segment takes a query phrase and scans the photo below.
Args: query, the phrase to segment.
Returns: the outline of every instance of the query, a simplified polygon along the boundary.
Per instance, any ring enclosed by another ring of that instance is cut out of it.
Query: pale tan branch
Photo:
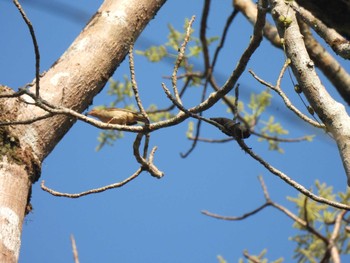
[[[338,239],[341,228],[341,224],[344,217],[347,212],[348,211],[341,211],[336,217],[335,223],[334,226],[333,231],[330,238],[329,239],[329,244],[327,249],[329,250],[332,258],[333,263],[339,263],[341,262],[339,249],[337,248],[336,243],[337,239]]]
[[[314,66],[314,62],[310,58],[306,49],[305,44],[298,25],[295,13],[285,1],[281,0],[269,0],[270,4],[272,8],[271,12],[279,31],[280,37],[284,37],[284,44],[287,57],[291,59],[291,66],[294,74],[304,95],[317,115],[326,126],[327,131],[331,132],[337,144],[343,164],[346,175],[348,179],[348,185],[350,185],[350,118],[346,111],[345,106],[334,100],[327,91],[318,76]],[[281,22],[281,17],[285,18]],[[286,25],[286,18],[288,22]]]
[[[179,102],[181,105],[181,99],[178,92],[177,85],[177,73],[182,61],[183,61],[184,55],[188,41],[189,43],[191,33],[192,25],[195,19],[195,16],[192,16],[192,17],[188,24],[184,41],[179,49],[178,55],[176,60],[172,75],[172,85],[175,97]]]
[[[287,108],[291,110],[293,112],[301,119],[315,127],[325,129],[325,125],[317,122],[313,120],[304,114],[297,108],[295,107],[287,96],[283,91],[282,89],[267,82],[262,79],[255,73],[251,70],[249,70],[249,72],[257,81],[276,92],[283,100]]]
[[[297,13],[310,27],[314,29],[317,34],[324,39],[337,54],[346,59],[350,59],[350,42],[347,40],[335,30],[327,27],[324,23],[314,16],[312,13],[300,6],[294,1],[290,5]]]
[[[303,33],[305,45],[310,56],[315,63],[316,66],[320,68],[323,73],[330,81],[334,86],[347,104],[350,105],[350,76],[348,72],[341,65],[313,36],[310,30],[308,25],[299,19],[298,21],[300,28],[302,35]]]
[[[162,83],[162,87],[165,92],[167,96],[178,109],[188,116],[200,120],[204,121],[215,126],[220,129],[223,129],[223,127],[219,124],[216,122],[209,119],[203,117],[199,115],[194,113],[193,110],[189,109],[187,109],[181,104],[173,97],[169,90],[164,83]]]
[[[132,87],[135,97],[137,104],[141,113],[142,114],[146,121],[146,126],[149,126],[150,120],[149,122],[149,117],[148,117],[146,112],[142,104],[137,85],[135,74],[134,60],[133,55],[133,50],[134,46],[135,45],[131,44],[129,50],[129,64],[131,79]]]
[[[103,192],[107,190],[121,187],[138,177],[140,173],[141,173],[143,169],[139,168],[134,174],[122,181],[98,188],[93,189],[86,191],[78,193],[65,193],[54,190],[46,186],[45,187],[45,182],[46,181],[42,180],[41,185],[42,190],[46,191],[52,195],[60,197],[77,198],[88,195]]]
[[[164,173],[157,168],[153,163],[155,151],[157,150],[157,147],[153,147],[153,148],[150,153],[150,155],[148,159],[148,162],[146,159],[140,155],[139,149],[143,135],[144,134],[140,133],[136,136],[133,146],[133,149],[134,155],[137,161],[141,166],[142,170],[146,170],[147,171],[153,176],[159,179],[163,177]],[[148,148],[148,142],[144,143],[146,144]],[[148,137],[146,137],[146,142],[148,139]]]
[[[325,76],[329,79],[343,97],[348,103],[350,106],[350,102],[349,95],[350,79],[349,75],[346,71],[329,52],[316,41],[310,34],[306,34],[302,31],[305,38],[305,44],[308,51],[310,55],[316,66],[320,68]],[[234,0],[235,8],[242,12],[253,25],[256,23],[257,11],[257,7],[252,1],[242,0]],[[277,28],[273,26],[267,22],[263,30],[265,36],[272,44],[278,48],[282,49],[282,45],[281,40],[278,34]],[[312,39],[308,36],[310,35]]]
[[[72,248],[74,263],[79,263],[78,251],[77,248],[74,236],[72,234],[71,237]]]

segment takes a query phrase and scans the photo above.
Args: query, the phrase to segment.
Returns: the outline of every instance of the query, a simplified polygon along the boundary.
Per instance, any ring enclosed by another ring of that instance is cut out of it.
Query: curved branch
[[[277,86],[273,86],[273,85],[265,81],[259,77],[251,70],[249,70],[249,73],[258,81],[262,84],[276,92],[283,100],[287,108],[289,109],[296,114],[299,118],[317,128],[320,128],[325,129],[325,125],[317,122],[313,120],[304,114],[297,108],[294,106],[287,96],[282,90],[281,88]]]
[[[245,219],[259,212],[265,208],[271,205],[270,203],[264,203],[264,204],[250,212],[246,213],[241,216],[236,216],[238,217],[232,216],[223,216],[218,214],[212,213],[208,211],[204,210],[201,211],[202,214],[215,218],[224,220],[233,221],[237,221]]]
[[[35,58],[35,77],[36,93],[36,97],[39,97],[40,81],[40,53],[37,40],[35,34],[34,29],[28,17],[27,17],[18,0],[13,0],[13,2],[21,14],[23,18],[23,19],[27,25],[31,36],[34,48]]]
[[[350,210],[350,206],[349,205],[333,201],[314,194],[303,186],[295,181],[285,174],[271,165],[255,153],[247,146],[243,140],[236,139],[237,142],[245,152],[249,154],[250,156],[261,164],[269,171],[273,174],[277,176],[291,186],[301,193],[315,201],[322,203],[341,209]]]
[[[42,180],[41,185],[42,190],[43,190],[55,196],[60,197],[77,198],[91,194],[93,194],[103,192],[110,189],[118,188],[128,183],[140,175],[142,171],[142,168],[139,168],[134,174],[122,181],[102,187],[93,189],[79,193],[72,193],[74,194],[69,193],[65,193],[54,190],[45,186],[45,182],[46,181]]]

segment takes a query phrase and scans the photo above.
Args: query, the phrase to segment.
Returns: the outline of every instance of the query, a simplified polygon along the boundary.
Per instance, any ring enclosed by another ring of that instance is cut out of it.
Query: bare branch
[[[282,89],[269,83],[265,81],[259,77],[251,70],[249,70],[249,73],[258,81],[262,84],[268,87],[276,92],[283,100],[287,108],[291,110],[293,112],[301,119],[315,127],[325,129],[325,125],[323,124],[321,124],[313,120],[304,114],[295,107],[284,92],[283,93]]]
[[[339,249],[337,247],[336,241],[337,241],[341,227],[341,223],[347,212],[348,211],[342,211],[337,215],[334,226],[333,231],[330,238],[329,239],[329,245],[327,249],[329,251],[330,251],[331,256],[334,263],[339,263],[341,262]]]
[[[250,156],[261,164],[268,170],[273,174],[277,176],[291,186],[306,196],[318,202],[330,205],[331,206],[341,209],[350,210],[350,206],[348,205],[333,201],[314,194],[308,190],[303,186],[295,181],[285,174],[271,165],[255,153],[247,146],[243,140],[236,139],[237,142],[245,152],[249,154]]]
[[[17,125],[26,125],[31,124],[38,121],[52,117],[53,115],[52,113],[48,113],[43,115],[42,116],[36,117],[30,119],[24,120],[12,121],[4,122],[0,122],[0,126]]]
[[[266,200],[266,201],[270,201],[270,199],[268,191],[262,176],[258,176],[259,181],[261,185],[264,195],[264,196]]]
[[[327,127],[327,131],[331,132],[337,144],[348,181],[348,185],[350,185],[350,118],[346,111],[345,106],[334,100],[327,91],[318,76],[314,66],[314,62],[310,58],[306,49],[304,41],[300,31],[294,11],[282,0],[269,0],[272,7],[271,12],[279,31],[280,37],[284,37],[285,50],[287,57],[291,59],[291,64],[293,72],[300,86],[303,93],[313,109],[318,116]],[[288,22],[286,25],[286,18]]]
[[[194,113],[193,113],[191,109],[187,109],[176,100],[172,95],[169,90],[163,82],[162,84],[163,90],[164,90],[167,96],[172,102],[175,106],[185,114],[190,117],[192,117],[196,119],[204,121],[215,126],[220,129],[223,129],[223,127],[219,124],[216,122],[209,119],[203,117]]]
[[[40,81],[40,54],[38,45],[33,26],[32,25],[29,19],[26,15],[22,7],[18,1],[19,0],[13,0],[13,2],[21,14],[23,19],[27,25],[31,36],[34,48],[35,56],[35,66],[36,92],[36,97],[39,97]]]
[[[346,71],[337,61],[334,57],[325,50],[311,35],[311,33],[309,34],[312,38],[312,40],[304,33],[302,28],[302,32],[305,38],[305,44],[309,54],[316,66],[320,68],[325,76],[329,79],[348,103],[350,106],[350,102],[348,98],[350,96],[345,94],[349,94],[350,80],[349,74]],[[257,12],[257,8],[255,4],[251,1],[241,0],[235,0],[234,2],[235,8],[243,13],[253,25],[256,21]],[[263,30],[265,37],[276,47],[282,49],[281,40],[277,32],[277,28],[273,26],[267,22]]]
[[[154,154],[157,148],[158,147],[154,147],[151,151],[150,156],[148,161],[143,157],[140,154],[139,149],[141,141],[143,135],[144,134],[140,133],[136,136],[133,147],[134,155],[136,159],[141,165],[142,170],[146,170],[147,171],[153,176],[159,179],[163,177],[164,173],[162,172],[153,164]],[[146,142],[145,145],[146,147],[146,144],[148,148],[148,142]],[[148,140],[148,137],[146,137],[146,141]]]
[[[337,54],[346,59],[350,59],[350,42],[340,35],[335,29],[329,28],[321,21],[317,18],[310,12],[302,7],[297,5],[298,4],[294,2],[289,5],[298,13],[303,20],[305,22],[318,33],[318,35],[324,39],[331,47]]]
[[[255,25],[255,24],[257,20],[257,5],[251,1],[249,0],[234,0],[233,2],[235,9],[240,11],[248,19],[251,24]],[[266,22],[264,27],[263,30],[264,35],[271,43],[273,45],[278,48],[282,48],[280,38],[278,34],[277,28],[270,24],[270,23]]]
[[[228,30],[234,19],[238,13],[238,10],[234,9],[236,10],[233,10],[229,17],[228,17],[224,27],[223,32],[221,35],[220,43],[218,45],[216,49],[214,54],[213,59],[211,66],[211,71],[214,72],[214,69],[220,52],[223,47],[226,40],[226,35],[227,37]]]
[[[218,214],[212,213],[208,211],[204,210],[201,211],[202,214],[215,218],[230,221],[236,221],[243,220],[259,212],[265,208],[266,207],[272,205],[269,203],[264,203],[264,204],[250,212],[246,213],[241,216],[236,216],[238,217],[232,216],[223,216]]]
[[[200,35],[200,39],[203,51],[204,65],[204,75],[206,76],[211,74],[210,61],[208,46],[206,36],[207,23],[209,12],[211,0],[205,0],[204,3],[204,5],[201,17]]]
[[[172,85],[175,96],[177,100],[181,103],[181,99],[178,93],[177,84],[177,73],[182,61],[184,57],[184,52],[185,54],[186,47],[190,39],[191,32],[191,28],[193,23],[195,19],[195,16],[192,16],[191,20],[190,20],[187,28],[186,35],[184,39],[184,41],[179,49],[179,53],[176,60],[172,76]]]
[[[253,134],[264,139],[279,142],[293,143],[296,142],[306,141],[310,140],[310,136],[304,136],[296,138],[280,138],[272,136],[270,136],[253,131],[251,131],[251,134]]]
[[[74,194],[68,193],[63,193],[52,189],[45,186],[45,182],[46,181],[42,180],[41,185],[42,190],[46,191],[52,195],[60,197],[77,198],[91,194],[100,193],[110,189],[118,188],[123,186],[136,178],[141,174],[143,168],[139,168],[134,174],[122,181],[102,187],[93,189],[79,193],[72,193]]]
[[[74,263],[79,263],[78,251],[77,250],[75,239],[73,235],[71,235],[72,250],[73,252]]]
[[[224,143],[229,142],[235,139],[233,138],[217,139],[213,139],[197,137],[196,138],[192,136],[189,136],[188,138],[189,140],[193,140],[197,139],[199,141],[209,143]]]
[[[136,80],[135,73],[134,63],[133,52],[133,44],[131,44],[129,50],[129,64],[131,79],[132,86],[136,101],[140,111],[143,116],[147,122],[146,121],[146,126],[149,126],[149,118],[142,104],[139,94]]]

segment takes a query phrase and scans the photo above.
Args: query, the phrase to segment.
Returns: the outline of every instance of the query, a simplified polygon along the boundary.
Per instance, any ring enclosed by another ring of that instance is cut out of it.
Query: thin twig
[[[72,249],[74,261],[75,263],[79,263],[79,260],[77,248],[74,236],[72,234],[71,237]]]
[[[228,31],[229,28],[232,23],[233,20],[238,13],[238,9],[234,9],[231,13],[229,17],[228,17],[224,27],[223,32],[221,35],[222,36],[218,45],[214,53],[213,60],[211,66],[211,71],[214,72],[214,69],[220,52],[224,45]]]
[[[270,201],[270,199],[268,191],[262,176],[260,176],[262,175],[258,176],[259,181],[261,185],[266,201]]]
[[[237,221],[245,219],[259,212],[265,208],[266,207],[272,205],[268,203],[264,203],[264,204],[250,212],[246,213],[241,216],[233,217],[235,216],[223,216],[218,214],[212,213],[208,211],[204,210],[201,211],[202,214],[215,218],[223,220],[232,221]]]
[[[342,211],[337,215],[334,226],[333,231],[329,240],[329,244],[327,249],[331,255],[332,259],[332,262],[336,263],[340,263],[341,261],[340,257],[339,253],[340,254],[339,250],[337,246],[337,242],[336,242],[339,237],[339,233],[341,229],[341,223],[347,212],[348,211]]]
[[[181,99],[178,92],[177,85],[177,73],[182,61],[184,57],[184,52],[185,54],[186,47],[190,39],[192,25],[195,19],[195,16],[192,16],[191,20],[189,21],[187,29],[185,39],[184,37],[184,41],[179,49],[179,51],[175,65],[173,70],[172,79],[172,83],[174,94],[177,100],[181,103]]]
[[[37,98],[39,98],[40,80],[40,54],[38,45],[33,26],[32,25],[29,19],[26,15],[22,7],[18,1],[19,0],[13,0],[13,2],[19,11],[22,16],[23,19],[27,25],[31,36],[34,48],[35,56],[35,70],[36,88],[36,92],[35,94]]]
[[[202,138],[200,137],[196,138],[192,136],[188,136],[188,139],[191,140],[197,139],[197,140],[201,142],[212,143],[226,143],[231,141],[235,139],[232,137],[227,138],[223,139],[214,139]]]
[[[77,198],[91,194],[100,193],[110,189],[118,188],[123,186],[138,177],[141,172],[142,172],[142,168],[139,168],[134,174],[124,180],[123,181],[112,184],[98,188],[93,189],[79,193],[72,193],[74,194],[69,193],[65,193],[54,190],[45,186],[45,182],[44,179],[41,183],[41,188],[52,195],[60,197]]]
[[[200,34],[200,41],[201,41],[204,63],[204,74],[205,76],[209,74],[208,73],[210,74],[211,69],[210,68],[210,59],[209,54],[208,45],[206,37],[207,22],[208,18],[211,1],[212,0],[205,0],[201,17]]]
[[[281,89],[281,82],[285,72],[288,68],[291,62],[291,61],[288,57],[285,61],[285,62],[281,70],[276,82],[276,89]]]
[[[129,48],[129,64],[131,79],[132,88],[134,93],[135,99],[137,103],[139,109],[144,118],[147,120],[146,125],[147,126],[149,126],[149,118],[142,104],[138,89],[135,75],[135,71],[133,53],[133,49],[134,47],[132,43]]]
[[[4,88],[9,91],[8,92],[2,93],[0,95],[0,99],[3,98],[16,98],[21,96],[26,93],[25,89],[20,89],[19,91],[15,92],[10,88],[6,86],[1,86],[2,90]]]
[[[31,124],[38,121],[52,117],[53,115],[52,113],[48,113],[41,116],[37,117],[36,117],[29,119],[25,120],[13,121],[4,122],[0,122],[0,126],[17,125],[26,125]]]
[[[326,245],[327,247],[328,243],[328,239],[320,233],[313,227],[304,220],[299,217],[290,211],[286,208],[274,202],[270,199],[268,191],[263,179],[261,175],[258,178],[262,187],[265,199],[266,200],[264,204],[253,210],[252,211],[242,215],[243,216],[224,216],[206,211],[201,211],[203,214],[219,219],[231,221],[236,221],[245,219],[252,215],[253,215],[259,212],[264,208],[268,206],[272,206],[279,210],[301,226],[306,228],[309,232],[313,234],[323,241]]]
[[[236,140],[243,150],[250,155],[250,156],[261,164],[268,170],[273,174],[277,176],[291,186],[303,194],[312,199],[315,201],[322,203],[341,209],[350,210],[350,206],[349,205],[330,200],[314,194],[308,190],[303,186],[295,181],[285,174],[271,165],[255,153],[247,146],[243,140],[238,139]]]
[[[275,86],[265,81],[259,77],[251,70],[249,70],[249,73],[258,81],[262,84],[276,92],[283,100],[287,108],[289,109],[293,112],[301,119],[315,127],[325,129],[325,125],[317,122],[313,120],[304,114],[293,105],[287,96],[282,90],[283,89],[278,88]]]
[[[216,122],[209,119],[203,117],[192,112],[192,111],[193,110],[184,108],[184,106],[180,104],[179,103],[172,95],[169,90],[164,83],[162,83],[162,87],[165,92],[167,96],[172,102],[175,106],[185,114],[190,117],[192,117],[196,119],[204,121],[215,126],[220,129],[223,129],[223,127],[219,124]]]
[[[141,142],[142,138],[145,134],[139,133],[136,137],[133,146],[133,152],[135,157],[137,161],[141,166],[142,170],[146,170],[147,171],[153,176],[159,179],[163,177],[164,173],[157,168],[153,163],[154,154],[157,148],[158,147],[154,147],[151,151],[150,156],[148,161],[143,157],[140,154],[139,149]],[[148,146],[148,141],[145,145],[147,144],[147,148]],[[146,139],[147,141],[147,136]]]
[[[201,99],[202,103],[205,99],[208,83],[208,79],[212,72],[211,68],[210,67],[210,59],[207,40],[206,37],[207,22],[209,13],[210,5],[211,0],[205,0],[203,9],[201,17],[200,32],[200,39],[202,47],[202,50],[204,62],[204,71],[203,76],[205,76],[205,82],[203,86],[203,89]],[[180,153],[181,158],[186,158],[195,148],[197,144],[200,134],[201,124],[201,120],[197,121],[196,129],[196,133],[192,144],[189,150],[188,149],[186,153]],[[202,116],[202,112],[200,112],[199,115]]]
[[[279,142],[292,143],[304,141],[309,141],[312,135],[308,135],[296,138],[280,138],[263,134],[253,131],[251,131],[251,134],[253,134],[259,137],[267,140]]]

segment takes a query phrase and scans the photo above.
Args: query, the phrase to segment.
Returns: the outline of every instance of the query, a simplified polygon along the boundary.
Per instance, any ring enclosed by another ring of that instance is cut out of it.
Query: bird
[[[221,129],[222,132],[229,136],[231,136],[237,139],[244,139],[249,138],[251,134],[249,129],[245,126],[247,125],[242,125],[238,122],[236,122],[233,120],[226,118],[210,118],[210,120],[212,120],[223,126],[224,129]]]
[[[96,107],[87,113],[87,115],[93,116],[99,119],[99,120],[108,124],[130,125],[138,124],[137,123],[138,121],[146,123],[150,122],[149,121],[146,117],[141,114],[142,113],[132,111],[127,109],[119,108],[104,108]]]

